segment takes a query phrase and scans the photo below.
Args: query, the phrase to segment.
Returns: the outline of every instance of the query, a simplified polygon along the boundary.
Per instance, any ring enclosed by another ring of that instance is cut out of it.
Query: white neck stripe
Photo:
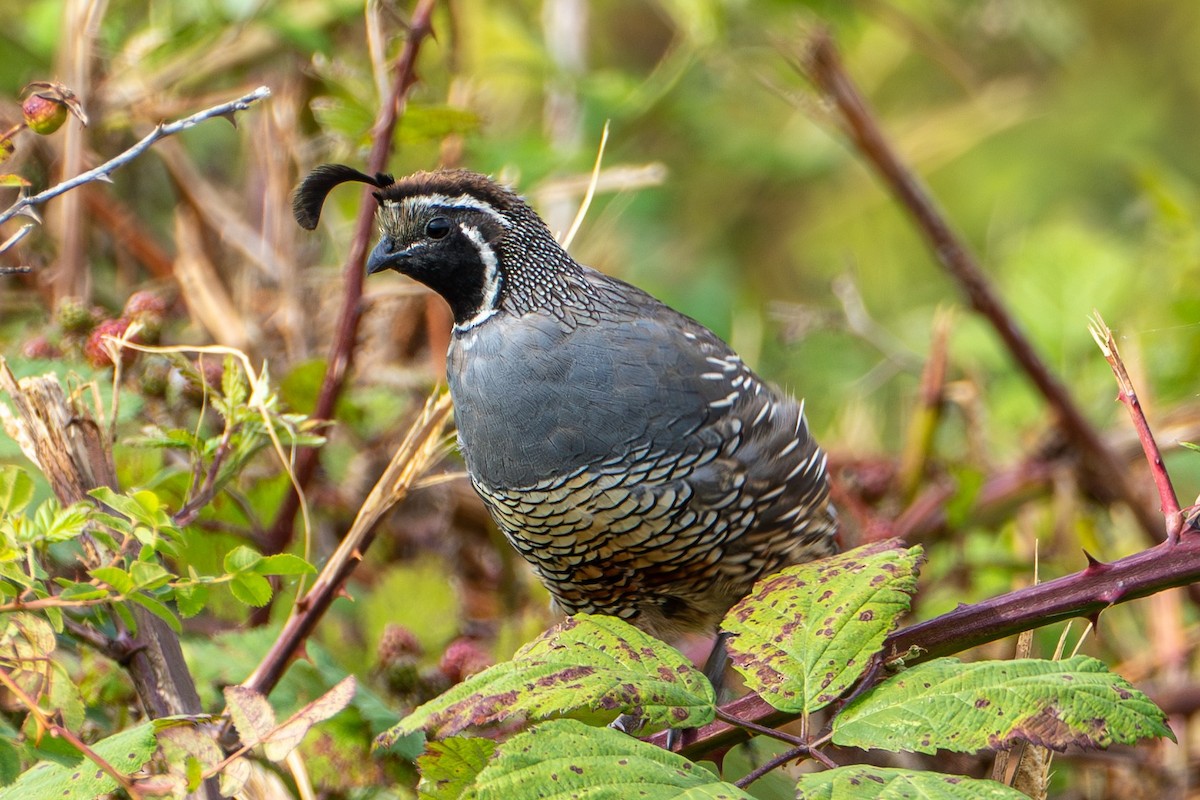
[[[482,289],[482,303],[476,314],[464,323],[455,325],[456,329],[461,331],[477,326],[496,313],[501,285],[501,278],[498,265],[498,260],[494,252],[477,228],[460,223],[460,228],[465,236],[474,244],[478,251],[484,268],[484,281]]]

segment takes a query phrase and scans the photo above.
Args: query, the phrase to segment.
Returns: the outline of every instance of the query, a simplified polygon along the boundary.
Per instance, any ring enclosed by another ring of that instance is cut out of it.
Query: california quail
[[[515,194],[480,175],[465,171],[422,172],[397,181],[382,173],[372,177],[342,165],[318,166],[297,189],[293,210],[300,225],[313,230],[328,191],[351,179],[377,186],[379,241],[368,260],[368,274],[392,268],[429,286],[447,301],[455,317],[447,368],[460,445],[470,479],[508,540],[528,560],[562,611],[614,614],[668,641],[690,631],[711,633],[725,612],[763,575],[834,552],[837,523],[828,490],[825,455],[810,436],[801,404],[769,387],[715,334],[635,287],[575,262],[532,209]]]

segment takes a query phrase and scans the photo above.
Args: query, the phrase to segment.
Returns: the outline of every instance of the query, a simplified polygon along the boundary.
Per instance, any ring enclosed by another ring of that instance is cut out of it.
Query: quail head
[[[793,564],[829,555],[835,550],[836,515],[829,499],[825,455],[810,436],[801,404],[766,385],[717,335],[635,287],[579,264],[560,246],[546,225],[520,197],[481,175],[465,171],[421,172],[398,181],[337,165],[316,167],[296,191],[293,211],[303,228],[315,228],[327,192],[342,181],[362,181],[377,186],[379,241],[368,259],[368,273],[394,269],[428,286],[447,300],[455,320],[446,366],[461,450],[470,479],[505,536],[531,565],[562,611],[612,614],[669,641],[687,632],[712,633],[725,612],[761,577]]]

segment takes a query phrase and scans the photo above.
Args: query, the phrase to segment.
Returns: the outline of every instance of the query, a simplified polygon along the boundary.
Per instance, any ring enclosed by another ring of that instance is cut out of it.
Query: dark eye
[[[432,239],[442,239],[450,233],[451,229],[451,224],[449,220],[443,217],[435,217],[428,222],[425,229],[426,235]]]

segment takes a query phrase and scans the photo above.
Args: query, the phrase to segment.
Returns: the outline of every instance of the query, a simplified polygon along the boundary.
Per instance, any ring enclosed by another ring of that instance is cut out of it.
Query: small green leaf
[[[190,618],[200,613],[206,605],[209,597],[209,587],[203,584],[186,584],[174,587],[173,591],[179,613],[184,618]]]
[[[145,590],[153,590],[166,584],[175,576],[157,563],[151,562],[136,561],[131,565],[130,574],[137,588]]]
[[[1142,693],[1095,658],[1078,656],[1061,661],[1030,659],[965,663],[953,658],[938,659],[904,670],[846,706],[834,721],[833,741],[841,746],[927,753],[943,750],[970,752],[986,748],[1007,749],[1021,740],[1062,752],[1069,746],[1103,748],[1115,743],[1131,744],[1148,737],[1175,737],[1165,723],[1165,714]]]
[[[458,800],[491,760],[497,746],[494,741],[480,737],[453,737],[444,740],[429,742],[426,753],[416,761],[422,778],[418,786],[419,797],[431,800]]]
[[[874,800],[881,798],[894,800],[1029,800],[1025,794],[998,782],[932,772],[856,765],[802,775],[797,783],[797,800]]]
[[[122,603],[117,603],[110,606],[112,613],[116,614],[122,622],[129,630],[131,636],[136,636],[138,629],[137,621],[128,604]]]
[[[721,627],[734,635],[727,644],[733,665],[745,678],[748,686],[776,708],[787,712],[809,714],[831,703],[859,678],[907,608],[915,589],[921,548],[903,549],[898,539],[873,543],[833,557],[792,567],[758,582],[751,594],[731,609]]]
[[[254,607],[260,607],[266,605],[271,599],[273,592],[269,581],[262,576],[252,572],[244,572],[236,575],[231,582],[230,587],[233,594],[239,601]]]
[[[72,581],[65,579],[57,579],[58,584],[63,587],[58,596],[63,601],[88,601],[105,597],[109,595],[109,591],[91,584]]]
[[[86,759],[71,766],[56,764],[40,764],[22,774],[14,784],[0,791],[0,800],[29,800],[33,798],[55,798],[59,800],[92,800],[117,789],[117,782],[94,763]],[[154,723],[145,723],[102,740],[91,746],[93,750],[119,772],[127,775],[139,769],[150,759],[157,747]]]
[[[253,566],[253,571],[261,575],[272,575],[283,576],[288,575],[311,574],[317,572],[314,566],[300,557],[292,554],[279,554],[263,557]]]
[[[119,594],[127,595],[136,590],[136,583],[129,573],[115,566],[102,566],[88,571],[92,577],[108,585]]]
[[[641,717],[652,727],[697,727],[714,719],[715,696],[711,685],[679,652],[616,617],[582,614],[569,618],[518,651],[512,660],[486,669],[419,708],[376,740],[378,746],[388,747],[397,737],[423,729],[436,738],[455,734],[467,727],[508,719],[521,713],[535,719],[568,713],[597,721],[610,721],[623,711]]]
[[[478,775],[463,796],[477,800],[510,800],[539,797],[636,798],[640,800],[677,800],[724,799],[750,800],[751,796],[735,786],[721,781],[706,769],[680,756],[609,728],[589,726],[577,721],[562,719],[541,724],[498,746],[496,755]]]
[[[154,447],[185,450],[196,453],[200,452],[202,448],[202,441],[191,431],[182,429],[158,430],[152,431],[143,437],[139,438],[134,441],[137,446],[146,447]]]
[[[18,467],[11,465],[4,465],[0,470],[0,516],[19,514],[32,500],[34,493],[34,483],[27,473]]]
[[[226,356],[223,367],[222,382],[222,393],[228,409],[232,409],[245,404],[248,396],[247,382],[238,362],[233,356]]]
[[[85,530],[90,518],[90,511],[83,503],[76,503],[64,509],[56,506],[51,509],[44,526],[40,532],[40,538],[48,542],[57,542],[68,541],[81,535]]]
[[[136,592],[128,596],[130,600],[140,605],[150,612],[164,621],[177,633],[182,633],[182,627],[179,619],[171,609],[153,596],[140,592]]]
[[[145,514],[145,510],[136,500],[123,494],[118,493],[106,486],[102,486],[89,491],[88,494],[102,503],[130,520],[146,522],[140,518]]]
[[[243,545],[235,548],[227,553],[224,559],[224,570],[229,573],[240,573],[255,569],[264,558],[261,554],[251,548]]]

